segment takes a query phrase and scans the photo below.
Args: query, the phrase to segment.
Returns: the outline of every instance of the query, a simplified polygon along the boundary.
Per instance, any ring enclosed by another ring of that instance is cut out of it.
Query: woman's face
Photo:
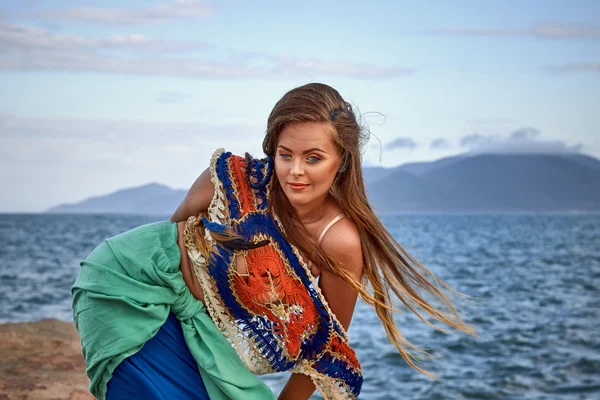
[[[332,142],[332,127],[330,123],[316,122],[288,123],[279,135],[275,156],[275,171],[284,192],[293,206],[305,205],[315,201],[325,199],[332,185],[341,162],[340,155]]]

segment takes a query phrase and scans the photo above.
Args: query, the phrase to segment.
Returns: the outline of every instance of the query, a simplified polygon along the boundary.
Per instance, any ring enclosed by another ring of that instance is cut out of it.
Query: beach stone
[[[69,323],[53,319],[45,319],[35,322],[0,324],[0,400],[9,399],[22,400],[44,399],[42,400],[57,399],[82,400],[95,399],[88,390],[89,380],[85,373],[85,365],[82,354],[79,336],[73,323]]]

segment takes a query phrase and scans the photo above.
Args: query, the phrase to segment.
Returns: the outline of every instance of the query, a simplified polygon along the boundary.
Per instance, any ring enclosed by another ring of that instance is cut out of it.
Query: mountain
[[[581,154],[482,154],[454,156],[431,162],[405,164],[395,168],[365,167],[363,173],[369,198],[374,208],[381,212],[434,212],[438,213],[457,212],[543,212],[600,211],[600,160]],[[164,185],[154,183],[138,187],[120,190],[107,195],[90,198],[76,204],[66,204],[51,208],[48,212],[57,213],[126,213],[171,215],[185,196],[185,190],[174,190]]]
[[[365,183],[368,184],[383,178],[387,176],[393,172],[393,169],[390,169],[382,167],[363,167],[363,178]]]
[[[367,166],[369,167],[363,167],[363,176],[364,180],[367,185],[386,177],[398,171],[406,172],[412,175],[418,176],[437,168],[448,166],[466,157],[462,155],[454,156],[443,158],[439,160],[431,162],[416,162],[403,164],[399,166],[390,168]]]
[[[174,190],[164,185],[155,183],[151,183],[143,186],[123,189],[107,195],[93,197],[74,204],[64,204],[51,208],[46,212],[53,213],[111,213],[161,215],[171,215],[183,199],[186,193],[186,190]]]
[[[366,184],[367,194],[372,205],[379,211],[384,211],[421,210],[424,201],[428,201],[428,208],[431,208],[437,199],[440,199],[441,191],[436,187],[419,177],[397,168],[392,173],[379,180]]]
[[[600,170],[600,160],[587,155],[581,154],[566,154],[562,156],[567,159],[578,163],[596,170]]]
[[[383,211],[422,212],[493,212],[516,211],[584,211],[600,210],[600,169],[596,167],[600,162],[590,156],[533,154],[483,154],[451,160],[448,164],[434,168],[422,168],[420,175],[411,175],[415,178],[409,181],[405,175],[395,180],[396,174],[392,174],[369,185],[369,195],[374,207]],[[400,166],[395,170],[403,170]]]
[[[456,156],[447,157],[431,162],[419,162],[407,163],[395,168],[395,170],[399,170],[403,171],[419,176],[438,168],[447,167],[457,162],[462,160],[469,156],[461,155]]]

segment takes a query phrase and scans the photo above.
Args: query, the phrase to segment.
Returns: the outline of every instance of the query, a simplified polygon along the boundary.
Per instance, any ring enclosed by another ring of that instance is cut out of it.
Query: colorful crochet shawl
[[[308,375],[325,399],[353,399],[359,394],[362,383],[362,371],[353,349],[349,346],[347,334],[331,310],[297,248],[285,240],[283,228],[278,218],[267,211],[268,186],[273,170],[273,160],[270,156],[265,163],[247,154],[244,158],[219,149],[213,155],[210,166],[212,181],[215,187],[215,193],[207,213],[188,219],[186,226],[185,243],[198,280],[204,292],[205,304],[213,321],[235,349],[250,371],[259,374],[287,371]],[[214,241],[209,231],[222,232],[225,226],[239,233],[246,241],[267,243],[257,248],[236,250]],[[204,251],[197,244],[199,232],[203,232]]]

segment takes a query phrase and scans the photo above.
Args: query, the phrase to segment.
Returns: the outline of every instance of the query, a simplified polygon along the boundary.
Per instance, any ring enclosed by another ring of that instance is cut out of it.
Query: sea
[[[448,334],[433,329],[404,307],[396,316],[396,324],[406,339],[430,353],[433,357],[418,364],[439,376],[437,382],[411,368],[389,342],[374,309],[359,301],[349,332],[350,340],[363,367],[364,381],[360,399],[451,399],[600,399],[600,214],[486,214],[422,215],[386,214],[381,217],[388,230],[407,251],[452,288],[475,299],[467,299],[448,293],[460,310],[462,318],[476,329],[478,337],[451,330]],[[0,214],[0,322],[33,321],[48,318],[72,321],[70,290],[82,260],[104,239],[137,226],[169,217],[101,215]],[[276,393],[284,386],[288,374],[276,374],[261,377]]]

